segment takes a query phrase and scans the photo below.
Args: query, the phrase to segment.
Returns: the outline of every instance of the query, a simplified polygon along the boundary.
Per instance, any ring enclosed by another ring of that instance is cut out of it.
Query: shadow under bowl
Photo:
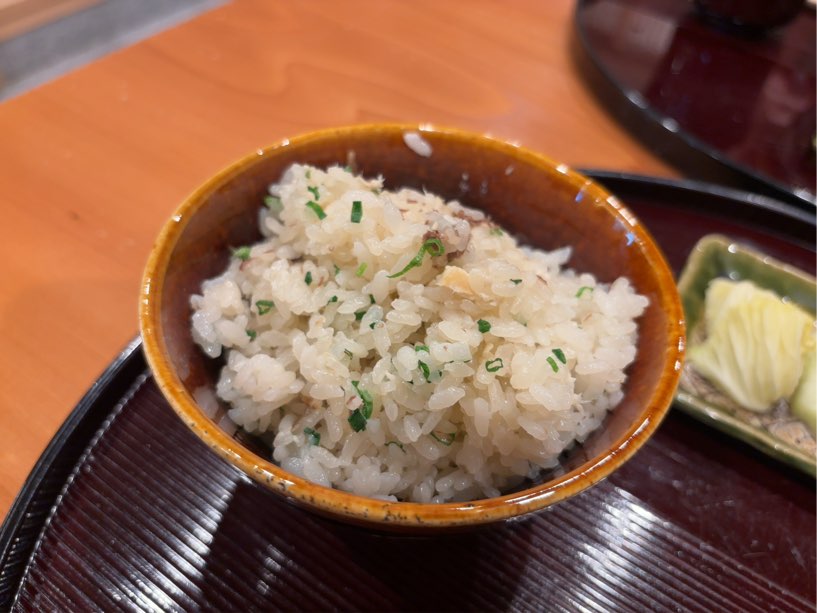
[[[202,441],[253,479],[292,502],[335,519],[382,529],[415,532],[457,529],[520,517],[573,495],[601,480],[631,457],[656,429],[673,399],[683,358],[685,335],[681,305],[671,271],[649,233],[627,209],[599,185],[533,151],[481,135],[430,126],[379,124],[329,129],[286,140],[248,156],[215,175],[186,199],[163,229],[148,259],[140,305],[140,322],[146,356],[160,388],[175,411]],[[636,361],[629,367],[623,399],[593,435],[564,454],[559,473],[544,476],[542,481],[498,498],[440,505],[379,501],[320,486],[289,473],[272,463],[268,452],[237,439],[219,426],[220,419],[208,417],[194,399],[194,394],[214,389],[221,363],[206,357],[192,341],[189,296],[200,291],[201,282],[224,271],[232,248],[260,240],[257,214],[269,187],[295,161],[320,167],[350,164],[366,177],[383,176],[386,189],[409,187],[426,190],[488,213],[495,221],[526,244],[549,250],[568,245],[574,250],[568,266],[605,282],[627,275],[637,292],[649,298],[649,305],[640,319]],[[404,134],[416,131],[433,149],[426,158],[405,145]]]

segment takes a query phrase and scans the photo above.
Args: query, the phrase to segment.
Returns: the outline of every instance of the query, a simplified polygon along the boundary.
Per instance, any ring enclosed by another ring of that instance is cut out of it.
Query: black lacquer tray
[[[813,610],[815,598],[815,487],[812,479],[673,409],[654,437],[631,461],[598,486],[526,520],[464,534],[420,538],[379,534],[321,519],[282,502],[235,470],[202,445],[176,417],[155,386],[136,340],[119,356],[79,404],[41,457],[0,531],[0,607],[23,611],[134,610],[591,610],[701,610],[786,611]],[[740,239],[813,274],[815,262],[815,216],[765,198],[689,182],[673,182],[600,172],[589,173],[619,196],[651,230],[677,274],[694,244],[704,233],[717,232]]]
[[[746,36],[713,25],[701,18],[691,0],[578,0],[575,15],[574,55],[581,73],[608,111],[652,150],[682,170],[685,175],[764,193],[813,212],[815,201],[816,60],[815,10],[807,4],[793,21],[762,35]]]

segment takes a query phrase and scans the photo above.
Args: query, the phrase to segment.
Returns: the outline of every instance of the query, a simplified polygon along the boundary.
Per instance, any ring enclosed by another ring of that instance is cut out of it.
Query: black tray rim
[[[107,397],[113,387],[125,389],[148,368],[142,350],[142,339],[138,335],[126,345],[84,395],[60,427],[31,470],[0,528],[0,610],[8,610],[14,600],[23,576],[53,507],[58,503],[60,492],[88,444],[113,408]],[[813,235],[817,224],[815,216],[791,205],[760,195],[697,181],[659,178],[615,171],[580,169],[583,174],[607,187],[614,194],[618,192],[643,193],[657,200],[669,200],[686,199],[703,195],[762,210],[808,227]],[[46,487],[45,479],[56,471],[60,474],[60,487]],[[35,522],[24,535],[26,519]],[[36,513],[32,509],[36,503],[42,510]],[[626,204],[627,196],[620,196]]]
[[[59,494],[88,443],[112,409],[105,395],[119,380],[129,381],[145,370],[147,366],[141,351],[141,338],[135,337],[113,360],[83,396],[60,427],[36,462],[15,499],[0,529],[0,610],[8,610],[12,603],[29,561],[50,513],[59,498]],[[55,471],[59,471],[60,487],[47,489],[44,482]],[[30,534],[23,535],[26,519],[36,519],[36,528],[29,529]],[[33,505],[38,502],[46,509],[34,516]],[[77,443],[74,454],[69,452],[68,447],[71,442]],[[78,441],[74,441],[78,436],[83,437]]]
[[[682,129],[672,129],[668,128],[675,120],[649,105],[640,93],[626,87],[607,70],[595,50],[589,43],[581,18],[582,11],[598,0],[577,0],[574,11],[574,43],[578,42],[578,50],[575,44],[573,51],[579,54],[580,71],[606,110],[626,127],[630,133],[649,147],[654,139],[660,139],[672,149],[659,154],[675,165],[680,167],[679,160],[685,158],[683,166],[689,171],[693,170],[709,179],[716,177],[720,180],[740,185],[742,179],[749,182],[748,187],[754,190],[766,192],[775,197],[799,207],[813,210],[817,203],[817,194],[806,191],[807,196],[794,191],[792,187],[746,165],[733,160],[721,151]],[[803,10],[813,10],[806,6]]]

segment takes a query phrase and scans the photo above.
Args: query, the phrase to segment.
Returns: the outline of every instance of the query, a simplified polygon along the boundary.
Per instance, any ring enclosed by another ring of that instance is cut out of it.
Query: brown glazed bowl
[[[428,126],[386,124],[353,126],[320,131],[286,140],[245,157],[212,177],[182,203],[156,240],[145,271],[140,308],[140,324],[146,355],[156,380],[173,409],[202,441],[253,479],[294,504],[339,520],[386,530],[417,532],[462,528],[517,518],[573,496],[604,478],[630,458],[658,427],[674,396],[683,359],[685,331],[679,296],[668,264],[646,229],[626,208],[599,185],[535,152],[485,136]],[[270,453],[223,429],[224,408],[212,419],[194,401],[195,390],[214,389],[220,365],[202,354],[191,338],[189,297],[199,291],[202,281],[225,270],[231,247],[258,241],[257,214],[268,188],[294,161],[319,166],[352,164],[366,176],[383,175],[387,189],[410,185],[482,210],[522,241],[548,250],[571,244],[574,251],[568,266],[594,274],[603,283],[625,274],[650,303],[640,320],[636,361],[629,368],[624,398],[595,433],[582,445],[565,454],[560,470],[532,486],[497,498],[442,504],[397,503],[371,499],[316,485],[281,469],[270,461]],[[429,157],[420,156],[403,141],[407,132],[419,132],[433,150]]]

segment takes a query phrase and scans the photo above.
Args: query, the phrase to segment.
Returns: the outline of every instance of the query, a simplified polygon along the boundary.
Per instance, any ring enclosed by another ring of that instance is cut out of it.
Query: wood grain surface
[[[307,2],[236,0],[181,26],[106,57],[45,86],[0,105],[0,201],[3,235],[0,245],[0,513],[4,516],[39,454],[87,388],[137,330],[136,306],[142,268],[156,233],[183,197],[209,176],[234,159],[265,144],[320,127],[374,121],[419,121],[459,127],[513,140],[572,165],[671,176],[675,173],[608,117],[583,83],[571,56],[573,2],[463,0]]]

